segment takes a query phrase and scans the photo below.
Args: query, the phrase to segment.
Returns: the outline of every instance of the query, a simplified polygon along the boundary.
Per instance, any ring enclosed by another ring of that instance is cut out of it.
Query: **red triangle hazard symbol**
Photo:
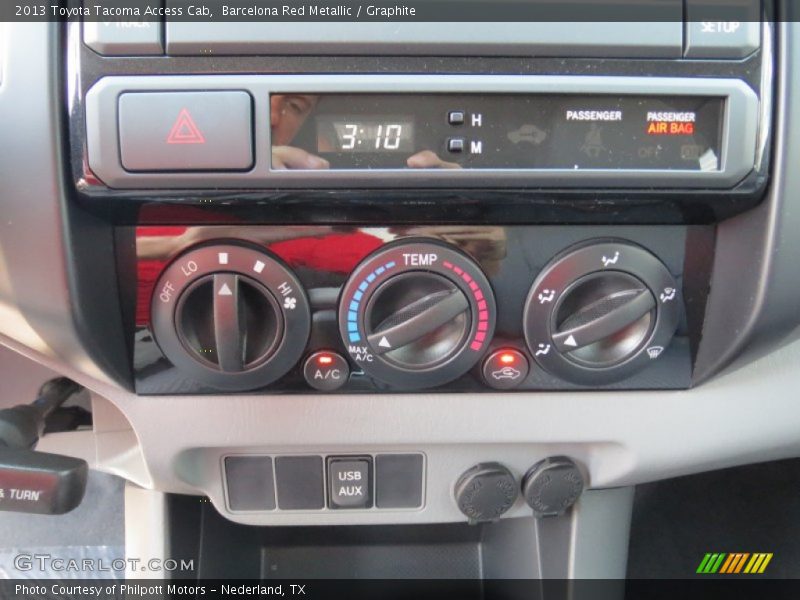
[[[166,140],[167,144],[205,144],[205,139],[195,123],[188,110],[184,108],[180,112]]]

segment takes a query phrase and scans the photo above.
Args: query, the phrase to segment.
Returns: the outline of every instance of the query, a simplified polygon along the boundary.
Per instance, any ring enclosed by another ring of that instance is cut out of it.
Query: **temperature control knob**
[[[167,267],[156,284],[151,307],[151,320],[156,340],[164,354],[172,363],[194,379],[215,388],[230,390],[246,390],[266,385],[286,373],[302,354],[310,332],[310,311],[304,291],[295,276],[278,260],[255,248],[230,244],[199,247],[184,254]]]
[[[570,381],[586,384],[598,384],[617,381],[646,366],[661,355],[674,335],[680,315],[680,302],[677,282],[664,264],[644,248],[623,242],[602,242],[589,244],[568,251],[546,267],[536,280],[529,294],[525,309],[525,335],[530,350],[537,362],[547,370]]]
[[[435,242],[403,242],[383,249],[367,258],[354,272],[343,289],[339,314],[341,335],[351,357],[365,372],[386,383],[406,389],[438,386],[457,378],[471,368],[482,356],[493,333],[495,321],[495,302],[488,280],[475,263],[457,249]]]

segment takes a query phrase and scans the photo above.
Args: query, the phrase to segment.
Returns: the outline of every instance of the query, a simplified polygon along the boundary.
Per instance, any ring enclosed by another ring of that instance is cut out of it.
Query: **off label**
[[[169,303],[172,299],[175,292],[175,288],[173,284],[168,280],[163,286],[159,294],[159,298],[162,303]]]

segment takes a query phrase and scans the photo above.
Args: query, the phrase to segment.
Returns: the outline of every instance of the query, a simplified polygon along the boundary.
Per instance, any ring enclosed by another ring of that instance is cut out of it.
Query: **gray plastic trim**
[[[734,365],[740,366],[774,350],[776,346],[800,338],[800,312],[797,307],[800,294],[800,235],[800,213],[794,206],[800,193],[800,104],[800,79],[797,75],[800,62],[800,5],[788,0],[780,3],[780,21],[775,26],[777,41],[776,81],[774,115],[773,171],[770,189],[764,201],[754,209],[723,222],[718,226],[716,248],[702,340],[698,351],[693,378],[697,384]],[[764,27],[764,46],[769,47],[772,29]]]
[[[572,534],[569,540],[569,568],[568,577],[578,579],[623,579],[626,573],[630,527],[634,496],[634,487],[585,491],[571,513]],[[620,589],[618,599],[624,598],[624,591]],[[615,596],[603,595],[609,600]]]
[[[173,55],[260,55],[264,54],[345,55],[363,54],[414,55],[471,55],[654,58],[679,58],[682,52],[683,23],[678,20],[653,22],[606,22],[599,25],[594,22],[470,22],[448,23],[426,22],[338,22],[335,26],[322,22],[202,22],[173,21],[166,24],[167,53]],[[675,15],[680,20],[681,14],[679,0],[668,0]]]
[[[99,54],[109,56],[163,55],[162,28],[161,23],[148,21],[133,22],[110,20],[108,21],[87,21],[83,23],[83,38],[86,45]]]
[[[481,461],[501,461],[520,479],[532,464],[549,456],[566,454],[584,466],[589,477],[588,489],[619,487],[737,465],[797,456],[800,451],[800,417],[796,397],[800,343],[692,390],[601,393],[591,391],[481,394],[329,395],[313,394],[277,395],[139,396],[98,380],[1,336],[0,341],[49,367],[54,368],[113,402],[129,421],[136,434],[154,489],[178,493],[207,495],[220,513],[238,522],[262,525],[421,523],[465,521],[453,500],[452,487],[464,471]],[[385,452],[424,452],[426,459],[425,507],[421,510],[404,510],[232,513],[226,508],[220,459],[229,454],[371,454]],[[507,517],[530,516],[531,510],[520,498]],[[136,477],[127,465],[101,466],[123,476]]]
[[[169,516],[167,510],[167,498],[165,494],[139,487],[127,481],[124,493],[125,532],[125,555],[129,557],[145,557],[159,559],[162,566],[166,559],[171,558],[170,540],[166,538],[169,530]],[[146,579],[165,578],[168,574],[163,568],[156,570],[134,569],[131,562],[126,562],[125,579]]]
[[[69,162],[64,150],[61,118],[64,105],[66,83],[58,69],[63,59],[59,23],[29,23],[2,24],[0,34],[0,67],[3,71],[3,81],[0,87],[0,136],[7,149],[0,158],[0,195],[3,215],[0,221],[0,333],[72,365],[79,365],[84,372],[108,381],[123,378],[120,364],[126,361],[120,321],[110,314],[118,315],[116,280],[107,276],[114,259],[111,227],[67,202],[66,182],[62,168]],[[102,285],[93,288],[89,297],[76,284],[82,274],[102,278]],[[89,263],[74,263],[92,243],[107,250],[103,254],[91,256],[90,274],[85,269]],[[103,338],[94,337],[84,316],[87,310],[103,321]]]
[[[630,487],[586,491],[576,506],[562,517],[537,520],[528,515],[479,526],[481,560],[483,569],[481,576],[487,579],[625,579],[634,488]],[[180,535],[164,494],[134,487],[129,484],[125,490],[126,536],[126,557],[178,558],[173,554],[181,544],[175,542]],[[442,530],[432,527],[424,544],[437,544],[440,552],[449,553],[448,544],[452,542]],[[618,595],[605,581],[601,597],[605,600],[623,600],[624,581],[619,582]],[[130,570],[126,574],[127,578],[140,579],[164,575],[163,571]],[[368,561],[362,565],[359,574],[362,578],[376,577],[375,566]],[[454,576],[453,572],[447,571],[437,576]],[[381,564],[380,574],[386,574],[386,567]],[[438,539],[433,538],[437,531],[443,536]],[[584,598],[585,594],[576,594],[575,598]],[[408,577],[408,571],[403,571],[402,577]]]
[[[759,101],[754,91],[738,79],[579,76],[355,75],[289,75],[237,76],[215,76],[109,77],[101,79],[86,95],[86,128],[89,165],[95,175],[112,188],[143,188],[266,187],[270,188],[439,187],[463,186],[468,187],[583,187],[590,185],[613,187],[678,187],[731,188],[753,169],[759,125]],[[724,120],[720,171],[561,169],[545,170],[499,169],[403,171],[395,170],[278,171],[270,169],[269,95],[276,92],[337,93],[527,93],[622,94],[723,97],[727,99]],[[194,90],[247,90],[253,95],[255,108],[255,167],[247,173],[128,173],[120,164],[117,119],[119,94],[134,91],[190,91]]]
[[[707,22],[696,20],[687,20],[686,25],[684,54],[687,58],[698,59],[704,58],[717,59],[740,59],[748,56],[759,48],[761,39],[761,23],[753,21],[741,21],[739,29],[732,33],[726,32],[723,37],[716,33],[709,33],[704,30]]]

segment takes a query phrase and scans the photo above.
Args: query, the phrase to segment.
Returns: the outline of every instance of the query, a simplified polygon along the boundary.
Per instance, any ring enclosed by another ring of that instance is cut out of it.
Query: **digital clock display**
[[[414,148],[414,121],[408,118],[399,119],[395,118],[368,120],[361,118],[335,117],[317,118],[317,145],[319,153],[332,152],[378,153],[386,152],[390,153],[395,152],[404,153],[411,152]]]
[[[537,93],[519,94],[417,94],[407,93],[357,94],[274,93],[270,95],[272,170],[524,169],[529,170],[645,170],[720,171],[722,164],[722,120],[726,99],[716,96],[674,96],[622,94]]]

